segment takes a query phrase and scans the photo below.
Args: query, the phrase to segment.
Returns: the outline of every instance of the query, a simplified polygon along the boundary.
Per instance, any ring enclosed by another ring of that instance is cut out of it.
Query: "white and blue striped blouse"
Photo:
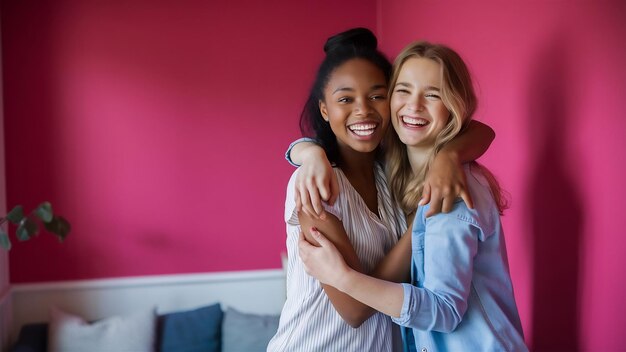
[[[318,281],[306,273],[298,254],[298,237],[301,230],[295,209],[294,186],[297,169],[289,180],[285,205],[285,217],[287,232],[288,265],[287,272],[287,298],[281,314],[278,331],[269,343],[268,351],[391,351],[398,347],[394,325],[389,317],[381,313],[376,313],[356,329],[347,324],[336,311]],[[340,169],[334,168],[339,183],[339,195],[333,207],[325,204],[326,211],[337,217],[342,223],[365,271],[371,271],[397,241],[399,236],[407,229],[403,213],[392,199],[382,168],[377,164],[375,172],[378,197],[378,214],[372,213]]]

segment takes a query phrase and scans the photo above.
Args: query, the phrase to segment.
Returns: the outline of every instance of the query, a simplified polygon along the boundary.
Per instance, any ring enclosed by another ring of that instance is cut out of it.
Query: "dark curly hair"
[[[319,102],[324,100],[324,90],[334,70],[349,60],[359,58],[369,61],[382,71],[388,83],[391,75],[391,63],[377,48],[377,40],[375,36],[368,28],[353,28],[330,37],[324,46],[326,56],[320,65],[308,98],[301,114],[300,127],[303,136],[314,137],[324,149],[329,160],[334,163],[338,162],[338,150],[337,139],[330,126],[323,118],[319,109]]]

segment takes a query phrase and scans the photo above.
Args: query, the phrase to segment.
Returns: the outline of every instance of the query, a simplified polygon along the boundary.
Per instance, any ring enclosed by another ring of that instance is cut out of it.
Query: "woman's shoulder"
[[[490,184],[486,175],[484,175],[481,168],[471,164],[467,164],[464,166],[466,174],[467,187],[473,201],[474,205],[473,209],[468,208],[466,204],[462,201],[455,205],[455,209],[462,213],[464,217],[471,220],[473,224],[480,228],[482,233],[487,236],[495,231],[496,227],[500,227],[500,213],[494,197],[491,190]]]
[[[326,211],[334,215],[342,221],[344,209],[350,206],[349,201],[347,201],[345,192],[350,192],[349,181],[343,172],[339,167],[333,166],[333,171],[336,176],[338,184],[338,195],[332,206],[323,201],[322,203]],[[287,184],[285,204],[285,219],[288,223],[291,222],[296,225],[297,214],[295,214],[296,203],[295,199],[296,193],[296,180],[300,170],[298,167],[292,174]]]
[[[486,213],[490,210],[497,210],[497,205],[493,196],[488,178],[483,172],[482,167],[469,164],[465,164],[464,167],[466,175],[467,187],[474,202],[474,208],[482,213]]]
[[[472,198],[474,204],[474,208],[469,208],[462,198],[457,197],[450,212],[446,213],[440,213],[427,218],[425,215],[429,209],[430,204],[418,207],[418,209],[415,221],[428,222],[442,222],[444,223],[453,219],[467,223],[487,231],[495,225],[494,215],[499,216],[498,210],[490,190],[489,183],[483,174],[478,169],[474,168],[469,164],[465,164],[464,167],[467,182],[466,186]]]

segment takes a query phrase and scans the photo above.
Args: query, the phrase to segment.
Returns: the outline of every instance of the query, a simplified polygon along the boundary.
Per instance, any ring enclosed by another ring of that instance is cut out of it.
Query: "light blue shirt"
[[[424,217],[428,206],[418,208],[412,231],[412,284],[403,284],[404,299],[400,317],[392,319],[398,324],[412,329],[404,329],[405,349],[427,352],[442,351],[527,351],[513,292],[500,216],[488,184],[478,169],[466,165],[465,169],[470,192],[476,209],[469,209],[462,200],[457,200],[451,213],[442,213],[428,218]]]

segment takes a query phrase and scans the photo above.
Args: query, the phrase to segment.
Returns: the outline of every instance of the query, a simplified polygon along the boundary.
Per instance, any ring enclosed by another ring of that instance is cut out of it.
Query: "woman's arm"
[[[329,236],[325,240],[331,243],[346,265],[357,271],[361,272],[364,270],[355,251],[350,242],[342,223],[332,214],[327,214],[326,219],[322,220],[300,212],[298,216],[303,234],[312,245],[318,245],[315,239],[312,235],[312,227],[323,231]],[[353,327],[357,328],[373,314],[377,311],[331,286],[325,285],[322,282],[322,287],[329,298],[335,309],[346,322]]]
[[[400,316],[403,300],[403,289],[401,284],[375,278],[361,273],[347,265],[337,248],[323,235],[317,231],[311,231],[310,235],[320,247],[313,246],[302,234],[299,241],[299,254],[308,273],[316,278],[326,286],[334,287],[369,306],[385,314],[396,317]]]
[[[410,269],[412,254],[411,239],[412,225],[410,225],[401,238],[379,263],[370,276],[380,279],[393,282],[410,282]],[[407,223],[412,224],[415,213],[407,217]]]
[[[324,149],[313,141],[304,141],[292,143],[286,154],[286,158],[294,165],[300,165],[300,170],[296,179],[296,207],[298,211],[302,211],[308,215],[315,217],[324,218],[325,214],[321,201],[325,201],[330,205],[334,204],[339,192],[338,183],[335,173],[332,171],[332,167],[326,156]]]
[[[299,253],[308,273],[327,285],[332,286],[371,307],[393,317],[395,322],[401,325],[419,329],[446,332],[452,331],[458,326],[467,308],[467,301],[470,293],[473,268],[473,259],[477,251],[478,228],[465,221],[458,219],[456,215],[440,214],[426,220],[425,248],[429,248],[424,254],[425,279],[422,287],[396,283],[371,277],[354,270],[347,265],[333,244],[320,233],[313,231],[311,236],[321,245],[315,248],[301,236],[299,243]]]
[[[364,272],[359,260],[340,221],[333,215],[329,215],[325,222],[318,219],[310,218],[303,214],[299,218],[302,224],[301,228],[310,230],[303,232],[307,242],[319,246],[312,234],[326,229],[324,240],[330,241],[334,247],[339,248],[338,252],[345,264],[358,272]],[[378,264],[370,276],[393,282],[408,282],[410,278],[411,246],[411,228],[409,228],[402,237]],[[331,286],[322,283],[322,286],[336,309],[345,321],[354,327],[358,327],[373,314],[377,311],[369,306],[364,304]],[[411,216],[409,222],[413,217]]]
[[[456,329],[467,309],[468,300],[471,290],[471,284],[474,267],[474,260],[478,250],[478,241],[482,230],[476,225],[465,220],[474,218],[465,205],[461,203],[455,207],[452,213],[446,214],[439,214],[429,218],[423,217],[413,225],[424,232],[424,244],[423,265],[424,275],[420,287],[404,285],[404,296],[403,311],[400,317],[393,320],[398,324],[422,330],[432,330],[442,332],[450,332]]]
[[[449,212],[457,197],[461,197],[469,207],[473,209],[473,202],[467,188],[465,174],[461,164],[475,160],[485,153],[495,137],[495,133],[489,126],[477,121],[471,121],[466,130],[450,142],[437,154],[425,179],[424,188],[420,205],[431,204],[427,216],[431,216],[440,212]],[[297,141],[291,145],[286,154],[288,160],[295,164],[300,165],[301,170],[296,181],[296,208],[314,217],[324,218],[325,214],[321,201],[326,201],[332,205],[338,194],[338,185],[336,177],[322,147],[311,141]]]
[[[426,216],[431,216],[441,212],[450,212],[456,198],[461,197],[469,208],[473,208],[473,202],[467,188],[467,183],[462,164],[476,160],[486,152],[495,137],[495,133],[489,126],[477,121],[472,120],[465,131],[447,144],[436,156],[426,177],[420,205],[430,204],[430,208]]]

